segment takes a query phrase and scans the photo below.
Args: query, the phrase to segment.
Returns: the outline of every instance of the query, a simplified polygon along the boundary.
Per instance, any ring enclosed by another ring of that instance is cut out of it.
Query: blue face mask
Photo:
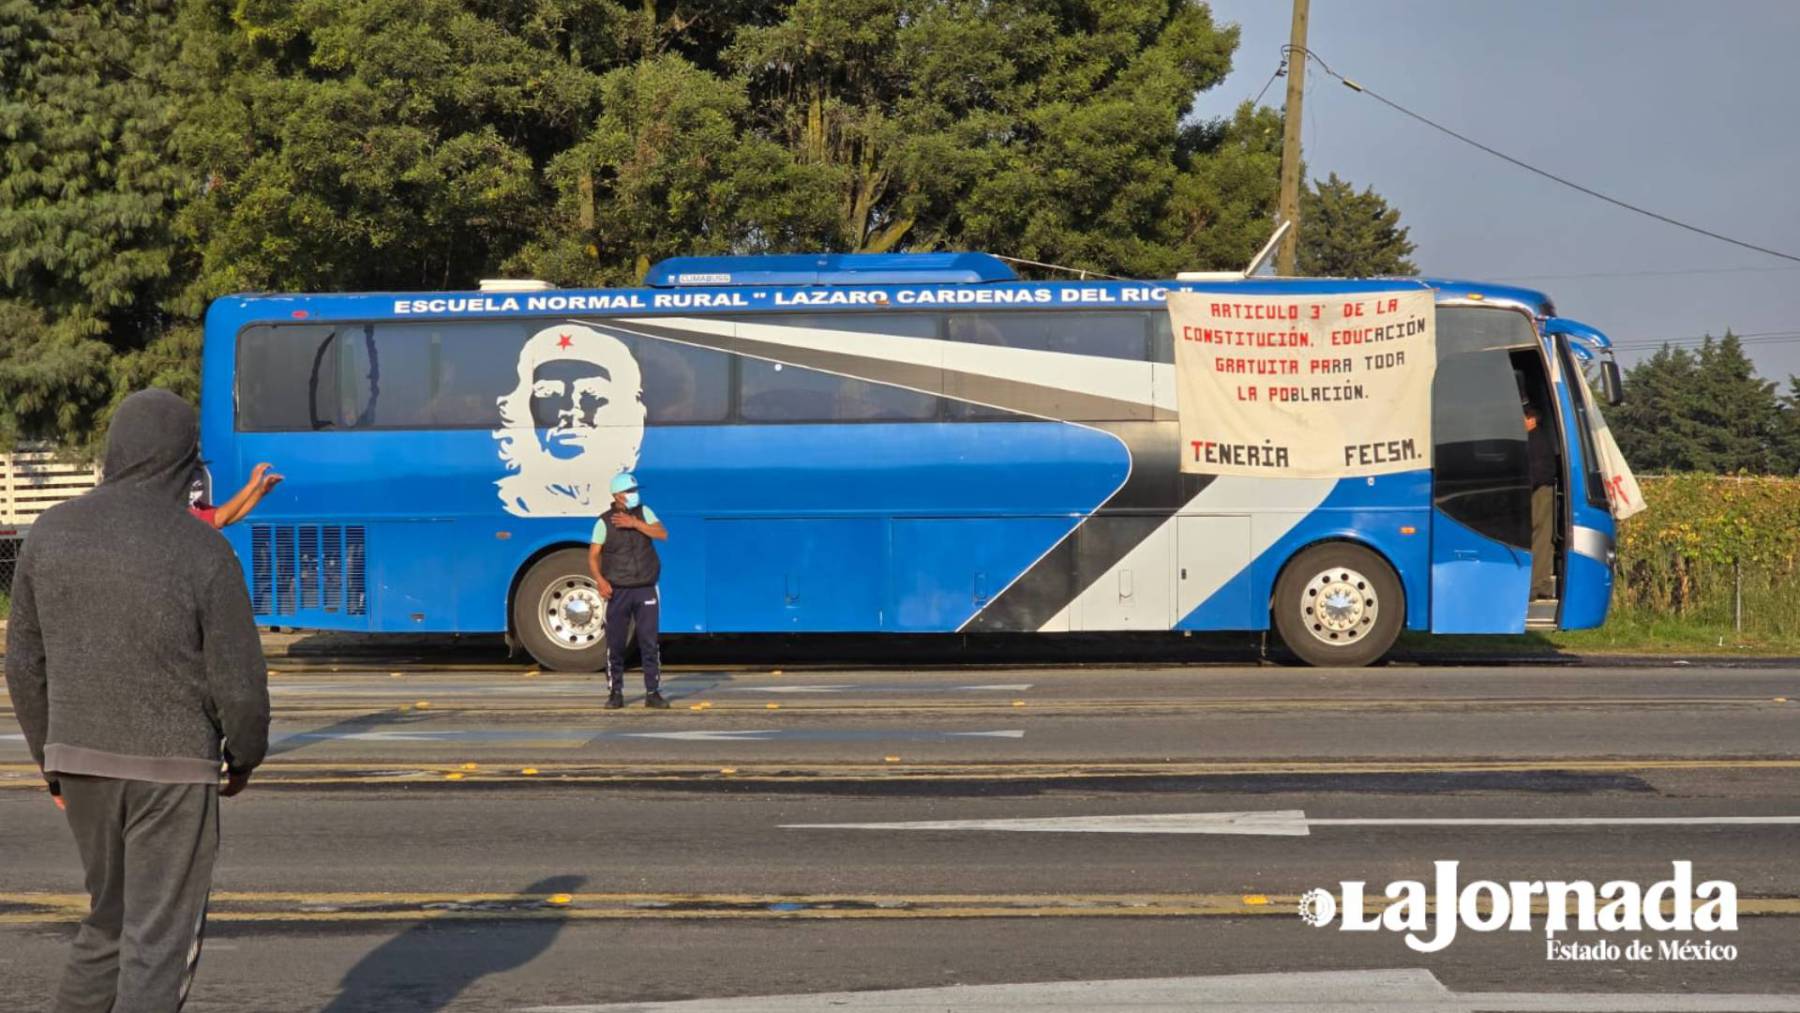
[[[626,509],[636,509],[640,504],[640,499],[639,494],[635,491],[625,493],[625,505]]]

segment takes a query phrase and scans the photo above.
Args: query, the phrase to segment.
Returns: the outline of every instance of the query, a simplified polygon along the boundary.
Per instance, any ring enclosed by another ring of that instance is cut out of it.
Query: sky
[[[1800,257],[1800,90],[1794,83],[1795,47],[1800,44],[1800,3],[1793,0],[1558,0],[1311,0],[1308,48],[1337,71],[1401,105],[1525,162],[1633,204],[1744,241]],[[1662,341],[1738,332],[1763,377],[1782,381],[1800,372],[1800,266],[1657,222],[1561,186],[1445,136],[1318,72],[1307,70],[1302,152],[1311,177],[1335,173],[1359,187],[1371,186],[1402,213],[1421,273],[1522,285],[1550,293],[1559,311],[1611,335],[1627,367]],[[1292,8],[1288,0],[1213,0],[1214,21],[1241,26],[1231,76],[1198,97],[1194,113],[1225,116],[1269,81],[1289,36]],[[1276,79],[1262,101],[1277,108],[1284,102],[1285,79]]]

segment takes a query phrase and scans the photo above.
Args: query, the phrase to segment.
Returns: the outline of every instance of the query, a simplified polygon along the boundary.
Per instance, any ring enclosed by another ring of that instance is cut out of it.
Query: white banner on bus
[[[1585,377],[1578,375],[1574,378],[1574,385],[1583,399],[1594,426],[1597,462],[1605,480],[1605,490],[1611,512],[1616,520],[1623,520],[1644,510],[1646,505],[1635,477],[1602,415],[1597,401]]]
[[[1247,476],[1317,478],[1376,475],[1427,468],[1431,460],[1431,391],[1436,362],[1434,297],[1427,289],[1306,296],[1170,292],[1168,302],[1173,327],[1183,472]]]

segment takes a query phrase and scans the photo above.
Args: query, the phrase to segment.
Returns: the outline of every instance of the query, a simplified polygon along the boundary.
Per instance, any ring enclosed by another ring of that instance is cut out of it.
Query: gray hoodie
[[[236,770],[254,769],[266,754],[269,717],[266,670],[241,567],[224,538],[186,511],[187,493],[198,462],[197,419],[192,406],[168,391],[152,390],[132,394],[120,405],[110,425],[100,486],[41,515],[28,533],[15,576],[5,659],[6,682],[32,755],[46,771],[168,783],[216,783],[222,757]]]

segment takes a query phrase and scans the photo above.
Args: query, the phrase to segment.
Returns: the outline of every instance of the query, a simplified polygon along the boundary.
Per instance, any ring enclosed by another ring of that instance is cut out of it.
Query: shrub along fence
[[[1794,594],[1800,583],[1800,477],[1677,475],[1640,478],[1647,510],[1621,523],[1615,610],[1650,617],[1671,617],[1757,636],[1786,637],[1800,636],[1800,610],[1795,609]]]

